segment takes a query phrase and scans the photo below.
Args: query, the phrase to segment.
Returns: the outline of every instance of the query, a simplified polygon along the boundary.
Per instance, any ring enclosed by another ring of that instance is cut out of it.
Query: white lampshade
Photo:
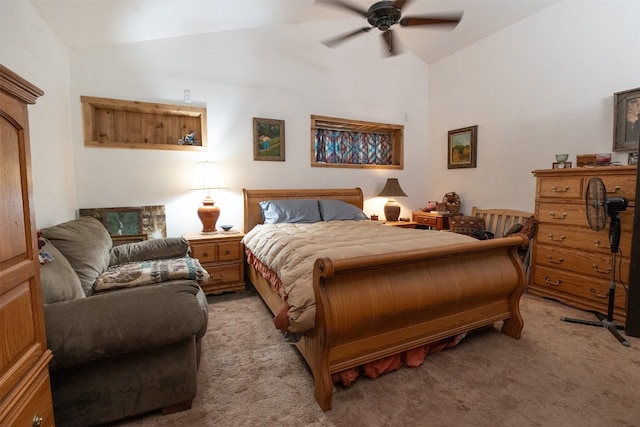
[[[217,163],[209,161],[203,161],[197,163],[191,190],[201,190],[220,189],[227,188],[220,174]]]

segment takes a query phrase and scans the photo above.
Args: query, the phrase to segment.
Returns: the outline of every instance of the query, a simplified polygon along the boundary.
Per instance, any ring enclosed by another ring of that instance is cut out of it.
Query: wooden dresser
[[[43,92],[6,68],[0,65],[0,162],[2,173],[0,184],[1,203],[0,208],[0,426],[54,426],[52,401],[48,369],[51,353],[47,348],[43,313],[35,219],[31,191],[32,187],[27,104],[33,104]]]
[[[625,197],[629,203],[627,210],[621,212],[621,230],[620,251],[616,256],[616,288],[614,310],[614,320],[625,323],[627,291],[621,284],[628,286],[629,264],[633,226],[633,206],[635,206],[636,166],[612,166],[607,167],[537,170],[532,172],[537,177],[535,213],[537,228],[532,257],[531,280],[528,291],[532,294],[553,298],[572,306],[606,315],[608,310],[608,294],[611,277],[611,252],[609,244],[609,230],[610,218],[607,218],[607,227],[602,231],[595,231],[590,228],[586,216],[585,194],[589,180],[593,177],[600,177],[605,185],[608,197]]]

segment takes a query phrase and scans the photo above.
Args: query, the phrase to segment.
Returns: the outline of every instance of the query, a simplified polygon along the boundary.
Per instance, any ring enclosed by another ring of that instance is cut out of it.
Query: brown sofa
[[[196,393],[197,368],[200,356],[200,340],[206,331],[208,318],[207,300],[197,280],[206,280],[206,271],[202,277],[198,261],[188,257],[189,246],[186,240],[179,238],[159,239],[113,247],[109,234],[100,222],[88,216],[42,230],[41,273],[47,343],[53,354],[50,371],[56,426],[92,426],[159,409],[167,413],[189,408]],[[139,282],[142,275],[130,266],[147,267],[143,261],[152,259],[164,262],[188,262],[191,269],[184,278],[177,278],[163,269],[146,275],[155,283]],[[95,291],[97,282],[107,286],[107,290]]]

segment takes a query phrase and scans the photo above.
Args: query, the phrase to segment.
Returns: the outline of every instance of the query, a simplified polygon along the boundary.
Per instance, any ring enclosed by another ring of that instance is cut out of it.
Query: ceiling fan
[[[316,0],[317,3],[333,6],[348,10],[357,14],[365,17],[371,26],[361,28],[322,42],[328,47],[332,47],[357,35],[367,32],[373,28],[378,28],[382,33],[382,37],[385,44],[385,48],[389,56],[397,54],[398,50],[393,38],[391,27],[396,24],[404,27],[409,26],[434,26],[454,28],[459,23],[462,18],[462,13],[452,13],[447,15],[413,16],[402,17],[402,8],[411,0],[379,1],[371,5],[367,10],[343,0]]]

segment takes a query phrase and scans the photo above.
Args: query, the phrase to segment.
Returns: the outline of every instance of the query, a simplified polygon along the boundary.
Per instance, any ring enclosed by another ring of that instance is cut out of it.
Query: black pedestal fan
[[[594,177],[589,180],[586,193],[586,213],[589,226],[596,231],[601,231],[606,227],[607,217],[610,217],[609,238],[611,253],[611,277],[608,298],[608,308],[606,317],[597,312],[593,312],[599,321],[592,321],[562,317],[562,321],[606,328],[617,338],[622,345],[629,347],[629,342],[617,331],[625,327],[617,325],[613,318],[616,283],[616,256],[619,250],[619,244],[621,232],[620,212],[626,210],[628,203],[627,199],[623,197],[607,198],[605,184],[600,178]]]

